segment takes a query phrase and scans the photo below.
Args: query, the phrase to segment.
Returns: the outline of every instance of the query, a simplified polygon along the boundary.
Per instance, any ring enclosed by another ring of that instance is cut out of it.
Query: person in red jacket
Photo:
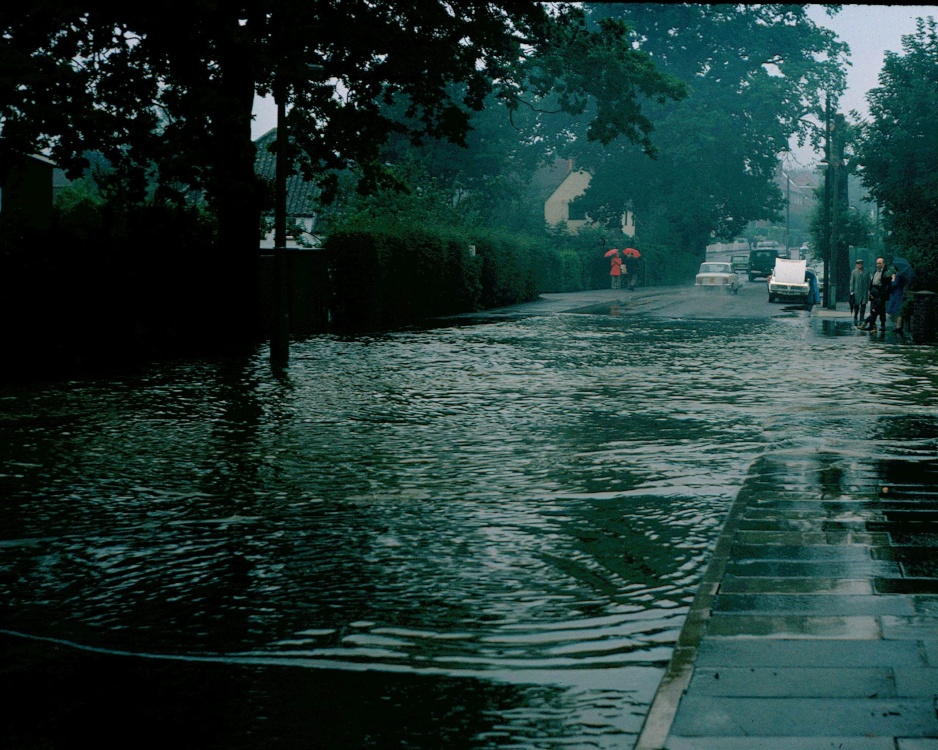
[[[621,277],[623,273],[623,267],[622,260],[619,255],[613,255],[611,259],[611,268],[610,272],[611,280],[611,289],[620,289]]]

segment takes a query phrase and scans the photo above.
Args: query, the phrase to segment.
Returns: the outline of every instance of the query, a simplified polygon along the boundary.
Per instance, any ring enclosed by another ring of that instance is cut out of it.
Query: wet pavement
[[[938,487],[938,461],[916,454],[915,445],[901,440],[896,444],[846,442],[835,450],[781,453],[760,459],[734,504],[636,748],[640,750],[827,750],[934,750],[938,745]]]

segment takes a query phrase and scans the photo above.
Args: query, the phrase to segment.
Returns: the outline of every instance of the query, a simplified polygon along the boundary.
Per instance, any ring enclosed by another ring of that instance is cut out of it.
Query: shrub
[[[362,228],[341,230],[331,235],[326,242],[333,282],[333,321],[339,328],[378,329],[411,324],[426,318],[478,309],[481,292],[479,281],[481,266],[479,260],[470,256],[470,241],[460,233],[443,233],[412,227],[399,226],[387,229]]]

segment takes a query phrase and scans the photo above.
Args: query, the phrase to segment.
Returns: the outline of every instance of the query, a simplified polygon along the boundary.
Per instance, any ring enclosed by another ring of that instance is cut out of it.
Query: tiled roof
[[[305,180],[302,175],[298,173],[287,177],[287,199],[286,212],[288,216],[299,217],[304,216],[308,217],[316,215],[314,198],[319,194],[319,188],[315,183]],[[275,127],[254,141],[257,148],[255,160],[255,173],[268,181],[273,185],[276,173],[276,154],[267,149],[276,139],[277,131]]]
[[[540,204],[546,201],[573,170],[572,160],[556,158],[553,162],[538,169],[531,181],[531,189]]]

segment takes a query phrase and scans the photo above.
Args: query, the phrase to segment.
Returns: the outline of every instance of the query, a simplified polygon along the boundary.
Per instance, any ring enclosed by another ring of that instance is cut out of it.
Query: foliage
[[[80,182],[61,193],[54,208],[52,226],[47,232],[23,232],[11,237],[6,221],[0,228],[3,252],[0,256],[0,333],[17,354],[15,367],[45,372],[131,361],[148,356],[217,350],[214,329],[220,325],[216,278],[224,259],[210,249],[216,246],[214,222],[199,210],[164,202],[124,205],[102,199]]]
[[[468,238],[458,233],[429,231],[421,227],[400,225],[394,228],[365,226],[333,232],[326,241],[334,287],[333,320],[339,329],[370,330],[413,324],[425,318],[477,309],[481,292],[479,281],[482,262],[470,256]]]
[[[100,238],[104,230],[103,206],[105,202],[93,180],[89,178],[81,178],[62,189],[56,198],[54,206],[56,213],[59,232],[84,246],[95,238]]]
[[[868,247],[871,243],[874,233],[873,221],[864,213],[854,210],[850,210],[843,213],[840,218],[839,234],[845,245],[857,247]]]
[[[519,231],[540,230],[543,225],[542,207],[531,199],[529,185],[544,155],[542,147],[530,141],[536,118],[530,110],[513,111],[499,98],[490,95],[483,110],[475,114],[464,147],[439,139],[427,137],[419,149],[414,149],[408,140],[393,134],[380,152],[380,159],[396,185],[364,196],[357,193],[355,180],[346,180],[334,205],[321,207],[326,220],[335,223],[336,215],[354,223],[366,215],[372,219],[381,216],[384,221],[395,224],[405,212],[412,212],[412,219],[454,226],[483,228],[497,226]]]
[[[481,259],[481,291],[480,304],[483,309],[504,306],[536,299],[539,291],[537,284],[537,269],[540,259],[539,244],[534,241],[524,241],[516,235],[501,233],[492,233],[478,236],[475,243],[476,251]]]
[[[883,208],[887,250],[893,254],[905,256],[916,269],[916,286],[938,291],[938,157],[938,129],[935,125],[935,114],[938,110],[938,30],[934,19],[918,19],[916,33],[903,37],[903,55],[887,52],[878,87],[869,92],[870,120],[860,127],[859,161],[862,166],[862,181],[872,196]]]
[[[333,320],[339,329],[370,330],[418,323],[425,318],[481,310],[533,300],[542,292],[567,292],[609,287],[609,261],[603,255],[608,237],[597,231],[588,229],[577,235],[510,232],[506,230],[462,229],[401,221],[392,226],[380,222],[349,224],[329,234],[326,244],[334,287]],[[653,248],[649,254],[657,266],[654,277],[671,281],[665,255],[656,255]]]
[[[517,115],[528,93],[544,98],[554,91],[559,109],[578,114],[593,106],[588,135],[605,143],[620,135],[648,146],[648,124],[642,112],[642,97],[667,98],[680,86],[656,71],[645,53],[632,48],[620,25],[610,21],[590,30],[578,5],[467,0],[455,6],[444,0],[314,3],[291,0],[251,0],[236,4],[197,0],[167,0],[146,4],[75,4],[59,0],[34,4],[5,4],[0,14],[4,66],[0,67],[0,167],[5,155],[48,150],[56,162],[77,176],[87,149],[99,150],[117,171],[130,200],[141,200],[155,180],[157,201],[176,200],[191,189],[202,190],[218,220],[219,242],[229,256],[218,285],[227,291],[228,325],[218,334],[256,333],[258,265],[256,239],[264,188],[255,177],[250,127],[254,96],[270,94],[289,104],[286,124],[291,134],[288,164],[299,163],[308,177],[319,177],[327,199],[343,174],[357,173],[359,191],[368,192],[397,182],[378,155],[391,134],[414,146],[428,139],[465,144],[473,115],[494,95]]]
[[[697,263],[710,236],[726,239],[736,236],[751,220],[777,217],[783,198],[773,181],[779,153],[787,150],[790,136],[807,133],[806,116],[820,112],[820,90],[842,91],[845,82],[839,59],[846,49],[828,30],[815,26],[801,5],[603,4],[590,7],[591,18],[619,17],[635,29],[633,40],[665,72],[686,82],[690,94],[685,100],[666,106],[650,105],[647,111],[656,131],[657,158],[650,161],[620,141],[604,149],[592,148],[582,138],[566,150],[595,176],[581,203],[589,215],[605,221],[631,207],[645,242],[670,247],[670,255],[689,255]]]

